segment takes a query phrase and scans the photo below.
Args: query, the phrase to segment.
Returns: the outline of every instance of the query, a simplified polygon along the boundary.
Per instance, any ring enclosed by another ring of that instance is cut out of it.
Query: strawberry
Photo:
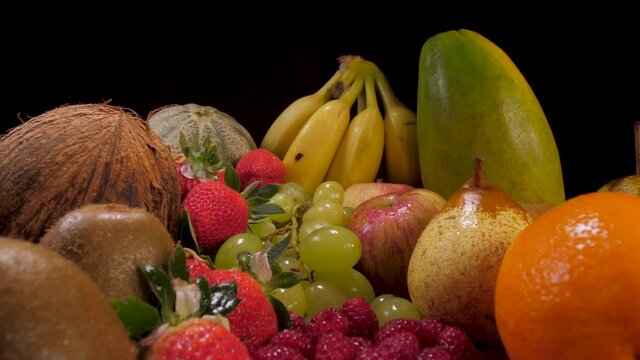
[[[159,310],[149,304],[131,297],[126,300],[113,299],[112,304],[132,337],[140,340],[139,345],[145,349],[147,359],[250,359],[248,348],[239,338],[230,331],[229,321],[224,317],[236,308],[240,301],[237,297],[238,290],[237,283],[229,280],[209,287],[206,277],[200,276],[195,283],[189,283],[189,273],[184,249],[179,245],[169,260],[168,274],[163,270],[152,265],[141,266],[141,271],[156,296],[160,306]]]
[[[187,321],[175,328],[172,328],[166,332],[155,342],[151,348],[147,360],[168,360],[179,359],[190,360],[209,359],[213,360],[217,359],[240,360],[250,359],[249,353],[246,346],[242,343],[238,337],[234,335],[218,322],[205,318],[196,318]]]
[[[214,181],[201,183],[189,192],[183,203],[184,208],[189,214],[196,240],[203,253],[213,254],[222,244],[228,238],[236,234],[244,232],[248,229],[249,215],[249,207],[242,195],[222,182]]]
[[[260,182],[257,188],[270,184],[282,184],[284,180],[285,167],[282,161],[270,151],[265,149],[254,149],[244,154],[240,159],[236,165],[236,169],[241,181],[241,189],[245,188],[250,184],[256,181]]]
[[[210,284],[219,284],[231,281],[236,282],[238,287],[238,292],[237,296],[240,300],[240,304],[232,311],[227,316],[231,328],[231,332],[238,336],[247,346],[251,353],[256,350],[278,332],[278,320],[275,312],[271,304],[262,290],[260,284],[247,273],[241,271],[233,270],[216,269],[203,275]]]
[[[198,136],[195,136],[189,145],[183,133],[180,133],[180,146],[185,159],[184,161],[177,161],[175,165],[180,179],[181,195],[181,199],[184,200],[187,194],[200,183],[213,180],[216,181],[220,179],[220,172],[226,165],[218,159],[216,144],[211,144],[210,137],[206,137],[201,147],[198,141]]]

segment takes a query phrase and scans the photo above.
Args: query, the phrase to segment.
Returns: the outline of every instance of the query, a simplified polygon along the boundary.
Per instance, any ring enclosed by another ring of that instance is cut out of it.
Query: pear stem
[[[640,175],[640,122],[638,121],[634,124],[635,141],[635,145],[636,165],[636,175]]]
[[[474,185],[477,189],[481,187],[481,183],[482,175],[484,167],[484,161],[481,157],[477,157],[475,158],[474,171]]]

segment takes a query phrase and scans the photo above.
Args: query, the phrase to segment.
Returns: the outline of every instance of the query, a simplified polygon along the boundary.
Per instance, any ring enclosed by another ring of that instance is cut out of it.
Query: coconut
[[[175,234],[180,213],[180,190],[179,179],[168,147],[150,130],[139,116],[130,110],[105,104],[85,104],[59,107],[29,120],[12,130],[0,140],[0,235],[24,239],[36,242],[55,221],[68,212],[88,203],[118,203],[133,207],[141,207],[156,215],[171,233]]]

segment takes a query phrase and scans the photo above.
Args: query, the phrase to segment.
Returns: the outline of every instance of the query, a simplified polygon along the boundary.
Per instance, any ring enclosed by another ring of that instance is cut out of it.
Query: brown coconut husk
[[[144,208],[158,217],[167,227],[171,234],[175,235],[180,214],[180,189],[179,180],[169,149],[134,111],[105,104],[84,104],[60,107],[33,118],[13,129],[0,140],[0,235],[21,238],[36,242],[55,221],[66,213],[87,203],[117,203]]]

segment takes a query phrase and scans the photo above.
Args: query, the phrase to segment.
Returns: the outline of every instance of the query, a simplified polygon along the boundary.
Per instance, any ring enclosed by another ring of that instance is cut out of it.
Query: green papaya
[[[527,81],[506,53],[495,44],[478,33],[468,30],[442,32],[428,39],[423,45],[420,56],[417,113],[417,130],[421,176],[424,187],[448,198],[472,175],[474,159],[479,156],[485,160],[484,178],[505,191],[521,203],[534,204],[547,203],[554,204],[563,202],[565,198],[560,158],[554,137],[541,106]]]

